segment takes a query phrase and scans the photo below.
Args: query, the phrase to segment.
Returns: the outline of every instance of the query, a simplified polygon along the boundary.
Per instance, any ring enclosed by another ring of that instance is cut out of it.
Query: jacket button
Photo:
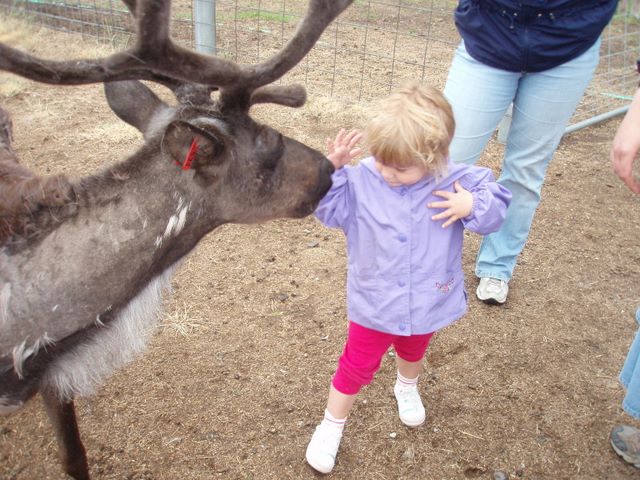
[[[398,240],[403,243],[407,241],[407,239],[406,235],[402,234],[401,233],[398,237]]]
[[[399,327],[400,330],[403,331],[406,329],[406,325],[404,324],[400,324]]]
[[[398,286],[403,287],[406,285],[405,281],[403,280],[399,280],[398,282]]]

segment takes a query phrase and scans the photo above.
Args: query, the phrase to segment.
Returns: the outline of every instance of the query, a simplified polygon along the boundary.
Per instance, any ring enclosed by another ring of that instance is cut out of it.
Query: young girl
[[[454,133],[455,125],[451,108],[441,93],[434,88],[413,84],[400,89],[382,102],[379,109],[365,129],[364,139],[372,156],[363,160],[356,166],[344,166],[360,153],[356,145],[363,136],[355,130],[347,134],[342,129],[333,142],[328,142],[329,158],[336,168],[332,187],[315,212],[318,219],[328,227],[341,228],[346,235],[348,255],[347,293],[349,326],[347,340],[330,387],[324,418],[317,427],[306,450],[306,460],[317,472],[328,473],[333,469],[346,418],[361,387],[370,383],[386,351],[393,344],[398,371],[394,390],[400,419],[406,426],[417,427],[425,421],[425,411],[417,387],[425,351],[434,332],[450,324],[462,316],[467,309],[461,260],[464,228],[484,235],[497,230],[503,222],[511,196],[509,191],[495,182],[491,171],[485,168],[448,162],[448,147]]]

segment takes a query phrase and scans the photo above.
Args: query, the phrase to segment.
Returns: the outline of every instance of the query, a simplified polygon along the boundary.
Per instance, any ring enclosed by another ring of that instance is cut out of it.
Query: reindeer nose
[[[328,173],[330,176],[335,170],[334,165],[327,159],[325,158],[323,162],[321,162],[321,173]]]
[[[318,187],[317,192],[320,198],[324,197],[324,196],[328,191],[331,187],[332,183],[331,177],[335,169],[332,163],[324,158],[320,165],[320,169],[318,183]]]

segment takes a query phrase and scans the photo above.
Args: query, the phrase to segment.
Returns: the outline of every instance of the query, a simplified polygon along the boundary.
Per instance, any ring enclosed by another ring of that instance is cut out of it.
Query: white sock
[[[417,386],[419,375],[416,377],[412,379],[407,378],[400,374],[399,370],[397,373],[397,377],[396,384],[400,387],[406,387]]]
[[[339,430],[342,431],[346,422],[346,417],[342,419],[337,419],[325,408],[324,417],[321,423],[327,426],[330,426]]]

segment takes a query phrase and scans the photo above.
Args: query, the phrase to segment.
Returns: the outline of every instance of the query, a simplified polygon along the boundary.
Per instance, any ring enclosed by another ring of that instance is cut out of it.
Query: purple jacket
[[[452,323],[463,315],[467,309],[461,258],[464,228],[483,235],[498,230],[503,223],[511,197],[510,191],[495,181],[490,169],[464,164],[449,164],[447,176],[436,183],[435,178],[426,178],[411,186],[391,187],[383,179],[375,167],[373,158],[369,157],[356,166],[346,166],[333,173],[333,187],[320,203],[315,214],[325,226],[343,229],[347,239],[348,261],[347,288],[347,312],[350,320],[365,327],[392,334],[405,336],[434,332]],[[453,185],[456,180],[473,195],[473,210],[468,217],[445,228],[440,228],[445,220],[435,221],[430,217],[443,210],[426,207],[429,202],[445,200],[431,193],[435,190],[455,191]]]

